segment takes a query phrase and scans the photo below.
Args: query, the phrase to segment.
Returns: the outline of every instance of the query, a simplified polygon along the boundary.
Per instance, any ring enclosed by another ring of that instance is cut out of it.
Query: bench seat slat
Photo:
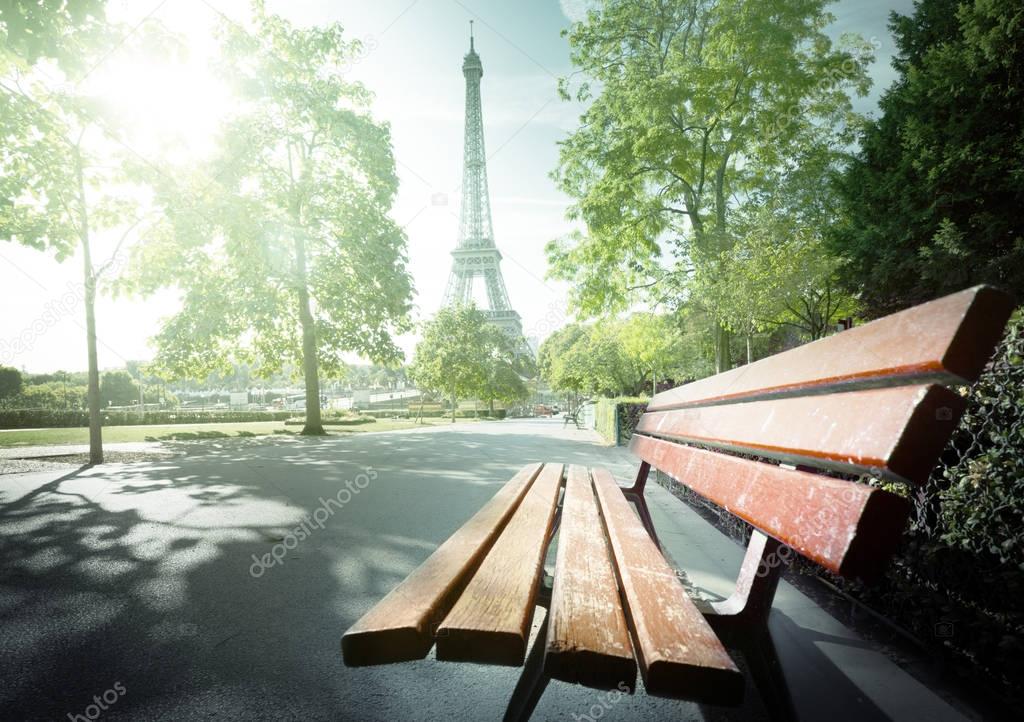
[[[523,665],[535,603],[535,599],[557,504],[563,471],[562,464],[546,464],[506,527],[488,553],[437,632],[437,658],[441,660],[511,665]]]
[[[837,574],[869,578],[877,575],[898,544],[909,514],[909,504],[902,498],[878,488],[690,447],[636,434],[629,447],[639,458],[675,478],[697,493]]]
[[[535,463],[525,467],[508,482],[465,524],[453,534],[425,561],[351,627],[342,637],[343,658],[346,665],[355,666],[396,662],[424,658],[433,644],[434,630],[450,609],[457,593],[480,562],[518,506],[540,472],[543,464]]]
[[[717,375],[662,392],[654,396],[647,409],[651,411],[771,396],[801,395],[884,385],[933,382],[963,384],[975,381],[1001,337],[1004,326],[1013,310],[1013,300],[1008,294],[987,286],[978,286],[902,311],[872,322]]]
[[[964,406],[963,398],[942,386],[903,386],[892,388],[845,392],[824,396],[795,397],[698,408],[644,413],[637,426],[637,432],[720,448],[747,452],[795,463],[854,472],[870,471],[894,478],[923,484],[953,430]]]
[[[632,690],[635,686],[637,669],[608,547],[588,471],[584,466],[569,466],[564,496],[545,653],[545,671],[556,679],[602,689],[613,689],[623,684]]]
[[[624,598],[628,620],[634,632],[634,648],[647,691],[651,694],[724,704],[736,704],[742,697],[744,679],[720,641],[686,592],[681,583],[651,538],[609,472],[604,469],[593,469],[593,478]]]

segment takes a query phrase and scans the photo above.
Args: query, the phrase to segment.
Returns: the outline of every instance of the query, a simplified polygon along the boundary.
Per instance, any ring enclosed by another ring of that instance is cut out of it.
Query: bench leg
[[[641,493],[637,494],[627,490],[623,490],[623,495],[633,504],[642,524],[652,540],[658,548],[666,557],[673,566],[675,566],[674,561],[668,555],[666,551],[662,546],[656,532],[646,501]]]
[[[544,658],[546,646],[546,636],[549,617],[545,616],[545,620],[542,624],[527,659],[522,673],[510,699],[503,718],[504,722],[524,722],[530,718],[536,706],[544,692],[550,680],[550,676],[544,672]]]
[[[788,689],[767,624],[768,618],[781,575],[790,559],[790,550],[778,541],[754,529],[733,593],[728,599],[718,602],[710,602],[703,611],[708,622],[723,641],[731,648],[738,649],[746,661],[751,678],[772,720],[795,720],[796,716]]]
[[[733,628],[764,628],[766,623],[783,569],[788,564],[791,552],[785,545],[755,529],[752,534],[733,593],[729,598],[719,602],[710,602],[704,612],[707,619],[716,632],[729,631]]]
[[[637,475],[632,486],[623,490],[623,493],[638,495],[642,496],[649,474],[651,468],[649,462],[643,461],[638,470]]]
[[[767,711],[770,719],[779,722],[797,719],[791,696],[769,630],[766,628],[738,642],[737,646],[747,663],[749,673]]]
[[[784,544],[754,529],[732,595],[723,601],[711,602],[702,605],[702,612],[716,632],[725,633],[735,628],[764,630],[782,572],[791,559],[792,551]],[[645,462],[641,466],[633,487],[622,490],[625,497],[633,503],[643,525],[652,539],[674,568],[680,568],[660,544],[643,492],[650,466]]]

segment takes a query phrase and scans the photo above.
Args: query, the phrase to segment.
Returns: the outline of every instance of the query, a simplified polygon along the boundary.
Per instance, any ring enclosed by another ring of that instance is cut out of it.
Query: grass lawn
[[[255,422],[119,426],[108,426],[103,428],[103,441],[108,443],[174,439],[173,435],[183,435],[178,438],[216,438],[238,436],[261,436],[284,432],[297,433],[302,429],[298,426],[285,426],[283,421]],[[88,444],[88,428],[48,428],[26,430],[0,430],[0,447],[13,447],[39,445]],[[357,433],[389,431],[413,428],[418,426],[451,424],[449,419],[429,418],[421,425],[412,421],[381,419],[374,422],[349,426],[325,426],[329,435],[344,435]],[[458,422],[476,421],[471,417]]]

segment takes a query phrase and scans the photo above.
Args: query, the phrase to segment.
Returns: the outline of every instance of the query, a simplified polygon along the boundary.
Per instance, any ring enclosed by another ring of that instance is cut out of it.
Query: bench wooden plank
[[[822,396],[793,397],[718,406],[645,413],[638,423],[637,432],[721,448],[742,451],[790,462],[855,472],[870,471],[889,477],[923,483],[954,429],[964,406],[963,398],[945,387],[930,385],[854,391]]]
[[[424,562],[349,629],[342,637],[343,658],[346,665],[355,666],[405,661],[425,657],[433,644],[435,629],[450,609],[458,593],[507,523],[540,472],[543,464],[535,463],[525,467],[508,482],[464,525],[453,534]]]
[[[878,574],[898,544],[909,514],[910,505],[902,498],[878,488],[695,448],[636,434],[631,441],[630,450],[653,467],[662,470],[702,496],[832,571],[841,575],[871,578]]]
[[[652,694],[723,704],[737,703],[742,698],[744,679],[718,638],[687,594],[681,583],[641,523],[609,472],[604,469],[593,469],[593,480],[608,535],[629,621],[634,633],[634,648],[647,691]]]
[[[979,286],[938,299],[744,366],[655,395],[648,407],[650,411],[771,396],[800,395],[883,385],[932,382],[962,384],[975,381],[998,343],[1013,308],[1012,296],[987,286]]]
[[[584,467],[572,465],[568,471],[563,503],[545,656],[545,670],[552,678],[602,689],[620,688],[623,684],[632,690],[635,686],[637,669],[604,531],[596,500],[592,491],[589,471]]]
[[[437,658],[442,660],[514,665],[523,663],[547,546],[560,490],[563,468],[561,464],[546,464],[531,489],[439,628],[437,636]]]

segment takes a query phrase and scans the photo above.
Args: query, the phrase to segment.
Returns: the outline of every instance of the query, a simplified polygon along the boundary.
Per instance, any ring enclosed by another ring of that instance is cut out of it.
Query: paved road
[[[86,471],[0,475],[0,719],[111,719],[498,720],[519,673],[514,669],[422,661],[374,668],[347,669],[340,663],[339,635],[479,508],[518,467],[535,460],[606,464],[623,481],[635,467],[623,450],[599,446],[591,432],[564,431],[559,420],[464,424],[413,431],[326,438],[234,439],[186,444],[187,452],[157,462],[104,466]],[[799,643],[783,655],[801,668],[796,681],[807,688],[811,705],[845,691],[856,701],[845,708],[851,718],[900,717],[900,709],[939,711],[933,720],[953,711],[880,655],[875,657],[803,597],[786,590],[779,596],[790,628],[801,619],[819,635],[808,641],[792,630],[778,630]],[[756,692],[734,712],[642,695],[619,699],[580,687],[552,682],[534,719],[756,719],[764,716]],[[694,584],[725,591],[741,551],[694,515],[682,518],[665,490],[654,489],[655,521],[668,524],[662,541],[688,550]],[[838,668],[880,668],[835,686]],[[288,535],[309,514],[316,523],[303,541]],[[298,542],[270,566],[253,560],[284,550],[284,540]]]

